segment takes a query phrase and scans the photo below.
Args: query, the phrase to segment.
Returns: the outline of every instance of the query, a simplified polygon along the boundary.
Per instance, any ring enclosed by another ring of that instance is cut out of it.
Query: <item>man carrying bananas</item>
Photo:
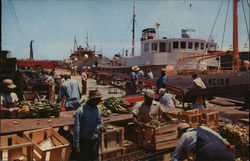
[[[155,93],[153,90],[149,89],[148,88],[145,92],[144,97],[144,101],[142,102],[137,103],[133,108],[132,110],[133,116],[133,120],[136,124],[141,125],[143,126],[145,123],[149,123],[152,119],[159,119],[162,117],[166,120],[172,120],[172,117],[166,113],[166,112],[162,105],[158,102],[154,100],[154,97]]]

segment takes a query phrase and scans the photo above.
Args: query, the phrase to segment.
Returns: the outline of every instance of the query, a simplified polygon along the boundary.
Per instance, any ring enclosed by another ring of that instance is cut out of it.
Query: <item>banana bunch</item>
[[[239,127],[238,125],[234,125],[225,123],[220,123],[219,126],[219,132],[221,136],[228,140],[231,144],[235,145],[236,149],[236,157],[244,157],[242,158],[249,156],[249,129],[246,127]]]
[[[25,113],[29,113],[30,109],[31,108],[27,105],[23,105],[18,111],[18,112]]]
[[[21,109],[17,112],[29,113],[29,116],[27,117],[34,118],[49,118],[47,117],[53,116],[58,117],[60,112],[59,105],[54,103],[48,102],[34,102],[32,103],[28,101],[21,101],[20,103],[19,101],[18,107]]]
[[[114,113],[129,113],[129,103],[120,98],[112,97],[105,99],[103,104],[106,108],[110,110]]]
[[[97,106],[101,111],[102,116],[106,116],[104,117],[110,116],[108,115],[112,113],[111,110],[107,109],[102,103],[101,105],[97,105]]]
[[[161,126],[168,125],[168,122],[160,122],[159,120],[153,119],[148,123],[145,125],[149,126],[154,127],[156,128]]]

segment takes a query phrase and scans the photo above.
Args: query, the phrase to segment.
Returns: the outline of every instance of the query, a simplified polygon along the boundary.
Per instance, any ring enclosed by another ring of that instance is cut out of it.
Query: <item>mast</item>
[[[133,20],[132,18],[133,23],[132,34],[132,54],[130,55],[134,56],[134,39],[135,25],[135,0],[132,2],[134,3],[133,6]]]
[[[239,56],[238,45],[238,13],[237,6],[238,8],[237,2],[238,4],[239,0],[233,0],[233,70],[239,71],[240,67],[239,58],[240,60]]]

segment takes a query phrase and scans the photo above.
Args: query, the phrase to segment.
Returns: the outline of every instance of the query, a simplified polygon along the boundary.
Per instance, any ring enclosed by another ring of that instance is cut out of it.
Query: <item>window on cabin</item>
[[[147,42],[144,46],[144,52],[148,52],[148,45]]]
[[[171,43],[169,43],[168,49],[169,47],[169,52],[171,52]]]
[[[173,44],[173,49],[178,49],[179,45],[179,42],[178,41],[174,41]]]
[[[181,41],[181,49],[186,49],[186,42],[185,41]]]
[[[193,42],[188,42],[188,49],[193,49]]]
[[[198,50],[199,46],[199,43],[197,42],[195,42],[195,50]]]
[[[154,43],[151,45],[152,51],[157,51],[158,46],[157,43]]]
[[[204,47],[204,43],[201,43],[201,48],[203,51]]]
[[[160,52],[166,52],[166,43],[162,42],[160,44]]]

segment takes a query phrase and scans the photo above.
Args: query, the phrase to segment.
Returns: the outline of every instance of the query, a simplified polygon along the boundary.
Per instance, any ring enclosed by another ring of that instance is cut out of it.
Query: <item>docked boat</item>
[[[145,72],[149,69],[153,72],[154,78],[158,78],[162,68],[166,68],[169,77],[168,82],[170,85],[179,86],[185,88],[192,83],[192,74],[197,73],[204,81],[208,88],[241,85],[245,85],[249,88],[249,73],[248,69],[249,63],[249,56],[245,60],[240,60],[238,48],[238,33],[237,10],[237,0],[233,0],[234,6],[234,12],[233,16],[234,20],[233,25],[233,50],[223,51],[216,51],[217,44],[212,40],[206,41],[208,40],[193,37],[192,34],[196,30],[188,28],[182,28],[180,38],[170,38],[164,37],[160,38],[157,34],[157,23],[155,28],[147,28],[142,30],[141,43],[141,56],[134,56],[134,46],[132,46],[132,55],[124,57],[118,54],[116,54],[110,63],[101,64],[99,69],[102,71],[115,73],[130,74],[131,70],[131,67],[137,65]],[[220,58],[226,56],[232,56],[232,67],[226,70],[220,67]],[[133,39],[132,41],[132,45],[134,44]],[[133,16],[133,21],[135,17]],[[249,55],[249,50],[247,53]]]

